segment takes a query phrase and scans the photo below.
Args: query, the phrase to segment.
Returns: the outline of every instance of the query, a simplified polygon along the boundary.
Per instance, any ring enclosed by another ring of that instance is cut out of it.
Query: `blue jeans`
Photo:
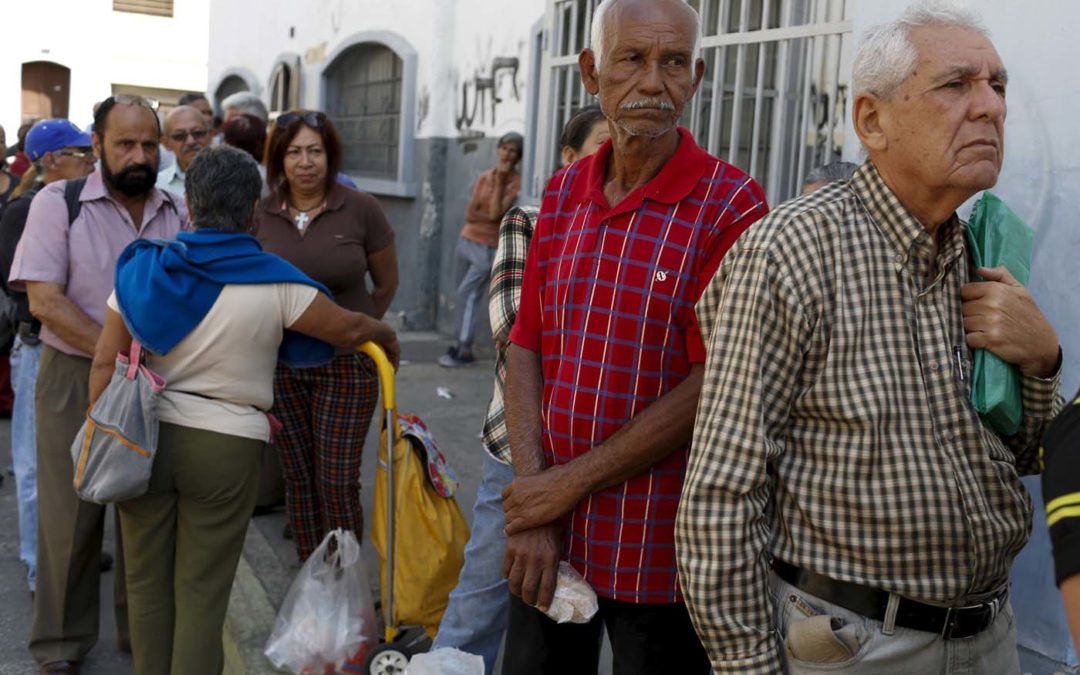
[[[493,673],[498,652],[507,624],[509,597],[508,584],[501,571],[506,544],[502,491],[514,479],[511,467],[494,459],[485,452],[482,478],[474,507],[471,534],[465,552],[465,561],[456,587],[450,595],[449,602],[431,649],[452,647],[484,658],[486,674]]]
[[[37,499],[35,409],[35,390],[42,348],[41,344],[30,345],[23,343],[19,337],[15,337],[10,356],[11,384],[15,395],[11,421],[11,445],[17,492],[20,540],[20,558],[28,567],[27,581],[31,592],[36,588]]]
[[[772,574],[769,591],[774,609],[774,624],[783,646],[788,675],[807,675],[826,671],[834,675],[909,675],[915,673],[936,673],[942,675],[1020,675],[1014,618],[1011,605],[1007,603],[990,626],[975,637],[945,641],[937,634],[895,626],[887,632],[883,622],[867,618],[802,591]]]
[[[489,279],[497,249],[460,237],[457,248],[457,282],[458,304],[455,309],[455,332],[456,346],[466,351],[471,351],[476,331],[476,326],[482,303],[487,301]]]

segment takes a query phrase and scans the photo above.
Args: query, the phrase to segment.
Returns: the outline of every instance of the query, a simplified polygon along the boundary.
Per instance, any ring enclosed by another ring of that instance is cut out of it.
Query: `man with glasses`
[[[70,212],[65,193],[69,181],[58,181],[43,188],[30,205],[25,232],[17,247],[10,275],[12,288],[26,290],[32,315],[41,322],[42,351],[36,393],[37,486],[39,515],[36,589],[30,651],[44,673],[78,673],[78,665],[98,640],[99,566],[105,507],[79,500],[71,485],[73,474],[70,447],[88,409],[90,360],[104,319],[107,297],[113,286],[114,265],[122,250],[135,239],[172,239],[188,220],[182,203],[175,195],[157,189],[159,124],[152,104],[139,97],[117,95],[105,100],[95,113],[93,147],[101,162],[101,169],[87,176],[77,196],[78,213]],[[128,648],[123,555],[117,527],[115,598],[119,648]]]
[[[183,196],[185,189],[185,174],[192,161],[201,149],[210,145],[212,138],[204,115],[193,106],[178,106],[169,113],[165,120],[164,131],[161,140],[165,147],[175,155],[176,162],[158,173],[157,188]]]
[[[27,565],[27,580],[30,592],[34,592],[36,575],[37,509],[36,457],[34,400],[36,379],[42,346],[39,338],[40,324],[31,314],[26,293],[8,289],[6,283],[17,244],[23,233],[32,199],[43,186],[57,181],[82,177],[93,171],[95,158],[91,145],[91,137],[67,119],[40,120],[28,133],[25,142],[25,150],[37,173],[38,181],[6,206],[0,221],[0,284],[15,303],[13,322],[17,328],[11,352],[11,381],[15,396],[11,427],[11,443],[17,490],[20,540],[19,558]]]

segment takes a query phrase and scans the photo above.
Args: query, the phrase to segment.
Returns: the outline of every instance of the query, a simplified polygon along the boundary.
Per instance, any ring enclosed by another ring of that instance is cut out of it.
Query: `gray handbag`
[[[118,502],[141,496],[147,491],[158,440],[157,402],[167,383],[144,364],[144,353],[140,344],[133,340],[129,353],[121,352],[117,355],[115,371],[108,386],[88,412],[86,419],[71,448],[74,470],[74,488],[82,500],[100,504]]]

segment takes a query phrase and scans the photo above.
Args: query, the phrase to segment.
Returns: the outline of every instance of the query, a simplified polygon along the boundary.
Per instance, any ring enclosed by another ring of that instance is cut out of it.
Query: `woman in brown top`
[[[378,202],[371,196],[336,184],[341,157],[341,142],[333,123],[321,112],[299,110],[281,114],[272,128],[266,150],[267,181],[272,194],[260,202],[256,214],[257,236],[265,249],[284,258],[330,289],[337,305],[381,319],[388,307],[399,283],[393,232]],[[279,364],[275,375],[273,412],[285,426],[277,436],[286,482],[286,507],[301,562],[307,559],[328,530],[340,527],[362,534],[362,515],[359,495],[362,446],[377,402],[377,374],[370,358],[342,350],[330,364],[294,369]]]
[[[465,220],[456,251],[457,262],[458,300],[455,310],[455,342],[439,360],[440,366],[455,367],[473,362],[472,346],[478,314],[482,302],[486,301],[488,282],[496,251],[500,223],[503,216],[514,204],[520,191],[521,179],[517,166],[522,156],[523,136],[512,132],[500,137],[498,144],[498,164],[478,177],[465,213]]]

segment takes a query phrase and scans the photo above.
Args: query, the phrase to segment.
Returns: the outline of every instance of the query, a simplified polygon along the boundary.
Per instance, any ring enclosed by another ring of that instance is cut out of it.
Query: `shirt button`
[[[948,430],[944,431],[943,436],[945,440],[950,442],[954,439],[955,435],[953,431],[951,430]]]
[[[940,363],[941,362],[935,361],[931,363],[931,370],[935,372],[939,372],[941,368]]]

